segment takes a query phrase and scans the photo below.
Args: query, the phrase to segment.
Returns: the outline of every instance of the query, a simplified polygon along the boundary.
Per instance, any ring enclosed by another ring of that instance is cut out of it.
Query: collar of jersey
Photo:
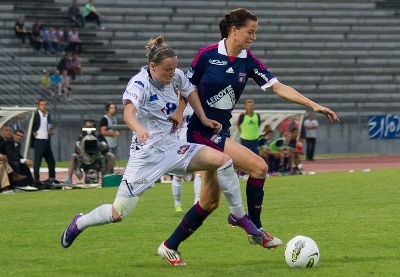
[[[223,38],[218,44],[218,53],[222,55],[228,56],[225,45],[225,40],[227,39]],[[238,58],[247,58],[247,52],[245,49],[241,51],[237,57]]]
[[[152,86],[159,90],[164,90],[167,85],[164,85],[153,79],[152,78],[150,73],[149,70],[148,66],[146,66],[145,69],[148,75],[149,81]]]

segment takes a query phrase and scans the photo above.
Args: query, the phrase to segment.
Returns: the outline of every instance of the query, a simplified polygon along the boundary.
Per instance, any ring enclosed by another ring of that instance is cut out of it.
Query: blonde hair
[[[148,43],[145,47],[147,51],[146,57],[148,57],[148,61],[158,63],[167,58],[176,56],[176,55],[174,51],[171,47],[164,43],[164,39],[161,35],[154,39],[150,39]]]

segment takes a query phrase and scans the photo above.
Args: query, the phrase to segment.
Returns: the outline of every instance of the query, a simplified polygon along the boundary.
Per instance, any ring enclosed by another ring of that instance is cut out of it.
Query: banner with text
[[[400,114],[388,114],[386,115],[373,115],[369,116],[368,124],[369,126],[369,139],[400,139]]]

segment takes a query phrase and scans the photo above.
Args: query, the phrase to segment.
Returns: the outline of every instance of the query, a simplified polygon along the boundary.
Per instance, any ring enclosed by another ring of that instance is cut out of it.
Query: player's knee
[[[214,199],[211,199],[205,200],[201,198],[200,199],[199,203],[202,209],[210,213],[211,213],[219,207],[219,201]]]
[[[253,164],[253,167],[252,174],[250,174],[251,177],[261,179],[265,178],[268,172],[268,166],[264,160],[263,159],[259,159],[256,163]]]

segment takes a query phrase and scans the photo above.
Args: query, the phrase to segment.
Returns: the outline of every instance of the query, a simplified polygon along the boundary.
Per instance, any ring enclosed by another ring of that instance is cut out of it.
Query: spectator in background
[[[54,35],[54,37],[58,42],[60,46],[60,48],[63,54],[64,54],[65,48],[67,47],[67,43],[64,42],[63,29],[62,31],[59,27],[55,27],[55,29],[53,33]]]
[[[18,182],[18,185],[24,186],[33,185],[33,179],[32,174],[29,168],[33,165],[32,160],[26,159],[21,155],[20,151],[21,147],[21,143],[24,137],[24,131],[20,130],[15,130],[12,139],[7,140],[0,145],[0,152],[7,157],[7,160],[13,171],[16,175],[15,176],[20,178],[12,180]]]
[[[97,11],[93,3],[93,0],[88,0],[88,2],[85,6],[84,11],[84,17],[85,21],[95,21],[97,25],[96,26],[97,30],[98,29],[104,30],[105,29],[103,25],[101,25],[100,19],[104,18],[104,16],[98,12]]]
[[[80,39],[79,38],[78,32],[76,28],[73,28],[73,30],[69,35],[69,43],[67,47],[66,51],[71,51],[72,53],[76,53],[81,54],[82,52],[82,43]]]
[[[2,130],[1,128],[0,145],[4,142],[12,137],[12,132],[13,134],[12,127],[9,125],[3,125]]]
[[[308,115],[308,119],[304,122],[304,126],[306,134],[306,159],[310,161],[314,161],[314,153],[316,142],[318,123],[318,122],[314,117],[314,115],[315,114],[311,113]]]
[[[76,27],[84,27],[84,20],[79,8],[77,4],[77,0],[73,0],[72,2],[72,6],[69,7],[68,12],[68,17],[70,21],[74,22]]]
[[[85,81],[82,75],[82,67],[77,54],[75,53],[74,53],[71,58],[71,69],[74,70],[75,75],[79,75],[81,81]]]
[[[282,136],[270,143],[270,157],[271,168],[272,166],[271,172],[275,172],[274,173],[278,172],[281,174],[285,174],[285,176],[288,172],[288,168],[291,162],[289,149],[288,148],[289,141],[291,140],[291,132],[287,132]]]
[[[47,70],[43,70],[43,76],[41,77],[40,84],[43,96],[50,97],[52,98],[54,95],[54,93],[51,88],[52,83],[51,81],[50,74]]]
[[[301,169],[299,166],[301,163],[301,155],[304,155],[303,148],[303,143],[300,141],[299,136],[299,131],[296,127],[291,130],[291,139],[289,143],[288,142],[289,151],[291,154],[292,159],[292,163],[289,165],[289,169],[292,174],[295,175],[300,175],[302,174]]]
[[[67,70],[69,76],[70,74],[73,81],[74,79],[75,81],[75,72],[72,68],[71,65],[71,61],[70,56],[66,53],[65,53],[63,58],[61,59],[60,60],[58,65],[57,68],[60,72],[64,72],[62,71]]]
[[[71,101],[71,93],[72,87],[70,79],[68,76],[68,72],[67,70],[63,70],[61,78],[61,85],[62,93],[64,94],[66,102],[67,101]]]
[[[44,31],[43,24],[42,26],[39,19],[37,19],[35,24],[34,24],[32,28],[32,32],[31,39],[32,37],[31,43],[35,49],[37,53],[40,53],[40,50],[43,46],[44,48],[43,42],[43,38],[42,38]]]
[[[43,35],[43,39],[44,47],[47,53],[52,54],[55,52],[62,54],[63,50],[62,52],[61,47],[58,39],[55,34],[54,29],[53,27],[50,27],[49,30],[45,30]]]
[[[260,115],[254,111],[254,100],[245,100],[245,112],[239,115],[237,123],[237,127],[240,133],[241,143],[244,146],[249,149],[254,153],[258,155],[259,154],[258,147],[259,129],[261,122]]]
[[[51,147],[51,137],[53,134],[53,129],[51,121],[51,115],[47,111],[47,102],[43,99],[38,99],[37,106],[38,110],[34,113],[33,122],[32,132],[31,137],[31,146],[34,150],[34,175],[35,183],[40,183],[40,174],[39,176],[40,166],[44,157],[48,166],[48,172],[49,177],[48,181],[53,182],[55,181],[55,161],[53,153]]]
[[[273,171],[270,171],[272,168],[270,161],[270,156],[272,153],[270,150],[270,145],[273,140],[274,134],[274,132],[270,129],[268,129],[260,139],[259,141],[259,145],[260,149],[259,154],[265,161],[268,164],[269,168],[269,173]]]
[[[117,125],[117,121],[115,116],[117,111],[117,107],[115,103],[113,102],[108,102],[105,106],[106,112],[107,112],[103,117],[100,122],[100,131],[101,133],[105,138],[107,142],[109,147],[109,151],[116,155],[118,142],[117,144],[117,141],[118,137],[122,134],[118,131],[113,129],[113,125]]]
[[[61,96],[62,88],[61,81],[61,77],[60,72],[57,68],[51,76],[50,79],[53,85],[57,88],[58,96]]]
[[[25,43],[26,39],[26,38],[31,39],[31,33],[26,30],[24,23],[24,16],[20,16],[16,22],[14,27],[15,35],[19,38],[21,38],[22,43]]]

